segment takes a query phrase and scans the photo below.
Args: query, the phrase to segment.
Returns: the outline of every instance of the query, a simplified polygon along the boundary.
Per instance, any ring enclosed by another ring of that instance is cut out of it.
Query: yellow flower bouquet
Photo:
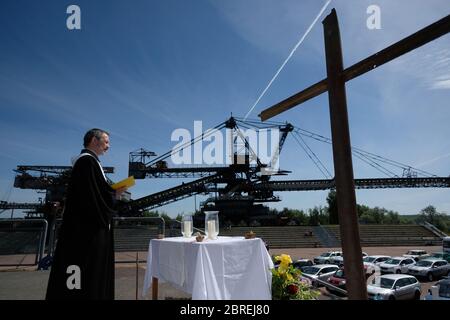
[[[291,256],[282,253],[280,256],[275,256],[274,259],[276,264],[280,263],[277,268],[272,269],[272,300],[309,300],[317,298],[320,294],[317,290],[312,290],[308,282],[303,280],[301,277],[301,271],[293,266]]]

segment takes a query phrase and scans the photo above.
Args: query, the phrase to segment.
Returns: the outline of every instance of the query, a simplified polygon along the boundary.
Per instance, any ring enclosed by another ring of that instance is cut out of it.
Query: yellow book
[[[129,188],[134,185],[135,185],[135,181],[134,176],[131,176],[127,178],[112,185],[110,186],[115,190],[116,190],[123,187]]]

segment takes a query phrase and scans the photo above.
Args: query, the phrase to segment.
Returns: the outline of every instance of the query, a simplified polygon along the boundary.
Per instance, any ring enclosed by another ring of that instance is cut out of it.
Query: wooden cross
[[[363,267],[356,203],[349,128],[346,98],[345,82],[357,77],[382,65],[437,38],[450,32],[450,15],[438,21],[344,70],[338,21],[335,9],[332,9],[331,13],[323,20],[327,73],[327,78],[261,112],[260,117],[263,122],[328,90],[331,127],[336,191],[342,248],[344,256],[344,265],[346,276],[346,286],[349,299],[367,299],[367,293],[366,280]]]

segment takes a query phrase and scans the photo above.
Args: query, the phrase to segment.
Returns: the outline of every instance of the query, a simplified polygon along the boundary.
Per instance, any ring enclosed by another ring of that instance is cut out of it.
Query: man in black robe
[[[114,249],[112,219],[115,212],[113,208],[116,197],[122,193],[125,189],[115,190],[108,184],[98,158],[109,149],[109,135],[106,131],[99,129],[92,129],[87,132],[84,138],[84,148],[74,162],[63,215],[63,220],[56,248],[47,289],[46,299],[114,299]]]

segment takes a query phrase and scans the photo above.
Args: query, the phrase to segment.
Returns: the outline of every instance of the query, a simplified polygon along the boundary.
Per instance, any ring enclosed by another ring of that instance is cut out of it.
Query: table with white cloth
[[[261,238],[246,239],[242,237],[219,237],[215,240],[205,239],[201,242],[197,242],[194,238],[173,237],[162,239],[151,239],[149,247],[143,291],[143,295],[146,295],[150,286],[156,287],[156,296],[153,288],[153,299],[157,298],[157,291],[158,281],[167,282],[179,289],[192,295],[192,300],[271,300],[271,285],[273,262]]]

